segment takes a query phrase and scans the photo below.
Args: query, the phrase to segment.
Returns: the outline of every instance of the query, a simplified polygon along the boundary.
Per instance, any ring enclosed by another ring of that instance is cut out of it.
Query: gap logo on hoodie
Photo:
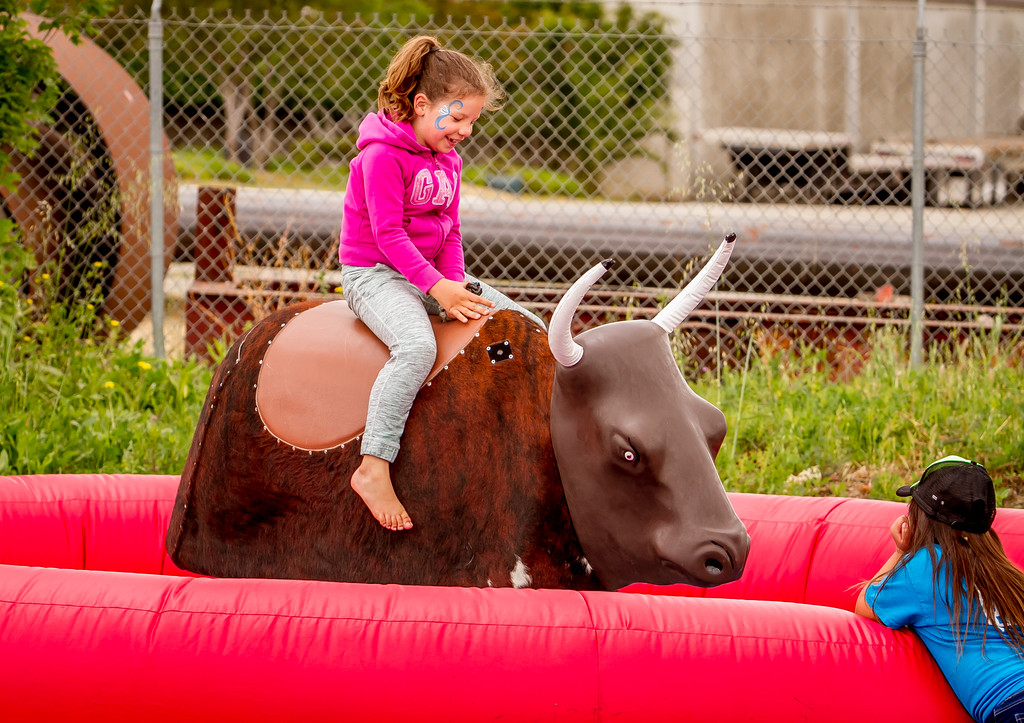
[[[424,205],[428,204],[443,207],[450,205],[454,195],[454,190],[451,182],[442,169],[433,169],[433,173],[428,169],[422,169],[417,172],[410,196],[410,202],[415,205]]]

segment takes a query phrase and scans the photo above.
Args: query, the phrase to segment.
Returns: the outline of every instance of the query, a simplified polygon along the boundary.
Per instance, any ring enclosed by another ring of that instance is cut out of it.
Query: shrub
[[[0,187],[15,188],[19,177],[9,169],[11,151],[29,154],[38,146],[38,125],[48,121],[50,112],[60,93],[57,67],[51,52],[44,42],[30,36],[22,13],[29,11],[50,18],[40,23],[40,30],[64,30],[75,42],[83,32],[91,31],[91,20],[106,11],[110,4],[102,0],[88,0],[76,3],[52,3],[47,0],[0,0],[0,66],[3,70],[3,82],[0,86],[0,152]]]
[[[115,321],[99,315],[99,292],[64,301],[57,296],[60,264],[38,266],[14,237],[0,243],[0,396],[5,401],[0,416],[0,474],[125,472],[142,473],[179,473],[182,469],[198,414],[211,378],[210,370],[194,361],[166,362],[143,356],[140,343],[129,344]],[[104,269],[94,268],[94,279],[98,279]]]
[[[752,354],[746,360],[746,368],[705,377],[693,388],[725,412],[730,430],[716,462],[723,480],[731,490],[762,493],[851,495],[893,499],[896,488],[915,479],[927,463],[947,454],[959,454],[983,461],[996,481],[999,498],[1013,504],[1024,504],[1024,398],[1018,392],[1024,385],[1024,365],[1020,364],[1021,339],[1002,334],[998,327],[990,331],[976,331],[963,339],[933,345],[920,369],[911,369],[905,335],[897,330],[883,330],[870,337],[870,351],[858,373],[838,381],[824,351],[806,348],[774,349],[764,355]],[[756,348],[756,335],[748,340]]]

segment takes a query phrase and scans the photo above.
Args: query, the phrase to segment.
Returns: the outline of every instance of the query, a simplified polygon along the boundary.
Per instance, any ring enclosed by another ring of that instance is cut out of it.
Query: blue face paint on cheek
[[[449,104],[441,107],[438,112],[438,116],[435,120],[435,128],[439,130],[445,130],[445,125],[442,125],[442,120],[446,118],[454,111],[463,108],[463,103],[459,100],[454,100]]]

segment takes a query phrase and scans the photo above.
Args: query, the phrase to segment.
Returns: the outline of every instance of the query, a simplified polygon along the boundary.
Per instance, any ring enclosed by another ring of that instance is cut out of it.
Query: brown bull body
[[[347,483],[360,460],[358,443],[314,454],[283,444],[267,432],[254,407],[261,355],[289,317],[313,304],[303,304],[266,318],[232,348],[214,377],[189,454],[170,525],[168,547],[175,562],[185,568],[215,576],[292,578],[391,583],[479,586],[520,584],[527,573],[537,587],[579,588],[596,587],[572,528],[550,441],[549,412],[554,363],[544,333],[519,313],[500,312],[482,328],[481,335],[421,392],[410,415],[392,474],[396,492],[420,522],[410,531],[395,533],[382,529]],[[515,358],[492,365],[486,346],[508,340]]]
[[[391,532],[380,526],[348,483],[360,460],[358,438],[316,449],[284,444],[264,415],[257,389],[268,347],[288,348],[285,327],[315,303],[290,307],[260,322],[232,348],[214,377],[183,473],[168,532],[168,551],[180,567],[215,576],[294,578],[376,583],[614,589],[633,582],[715,585],[740,577],[750,541],[728,500],[713,463],[725,433],[725,416],[688,387],[677,366],[667,337],[714,283],[732,251],[731,236],[699,275],[654,320],[610,323],[572,338],[569,324],[582,297],[610,264],[598,265],[571,287],[551,318],[550,338],[523,314],[506,311],[496,313],[420,392],[408,418],[399,455],[390,470],[396,492],[417,523],[411,531]],[[298,371],[306,350],[320,349],[336,327],[328,325],[282,367],[295,370],[285,381],[316,383],[312,371]],[[325,306],[304,313],[305,320],[331,309]],[[308,406],[295,405],[300,423]],[[330,357],[311,366],[332,367]],[[334,405],[324,414],[332,427]]]

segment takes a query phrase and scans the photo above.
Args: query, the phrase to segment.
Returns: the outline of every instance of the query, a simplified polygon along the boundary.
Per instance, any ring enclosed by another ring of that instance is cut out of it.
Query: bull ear
[[[735,233],[729,233],[713,256],[704,267],[677,296],[670,301],[652,320],[669,334],[681,324],[703,299],[715,284],[723,272],[731,255],[736,237]]]
[[[558,303],[549,323],[548,334],[549,347],[556,361],[564,367],[570,367],[579,362],[583,355],[583,348],[572,339],[571,326],[578,306],[593,284],[613,265],[614,261],[609,259],[603,261],[588,271],[573,284]]]

